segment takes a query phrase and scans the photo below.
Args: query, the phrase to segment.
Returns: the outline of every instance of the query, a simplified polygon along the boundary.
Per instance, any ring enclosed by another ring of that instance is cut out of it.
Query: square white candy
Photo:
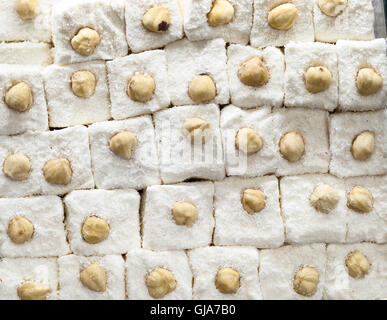
[[[204,0],[200,1],[194,0],[187,0],[184,9],[184,30],[187,37],[190,41],[207,40],[217,38],[223,38],[226,42],[246,44],[249,42],[250,31],[252,26],[252,18],[253,10],[252,6],[253,0],[228,0],[234,9],[234,14],[231,21],[228,23],[214,27],[209,25],[207,16],[213,6],[214,0]]]
[[[360,243],[348,245],[336,245],[332,244],[327,246],[327,259],[326,282],[326,299],[344,300],[374,300],[386,298],[387,278],[386,276],[387,272],[387,245],[378,245],[370,243]],[[370,264],[369,272],[362,278],[354,278],[349,275],[346,265],[346,261],[349,255],[355,251],[358,251],[366,257]]]
[[[5,159],[10,155],[15,154],[21,154],[30,159],[31,169],[28,179],[20,181],[12,180],[6,176],[2,169],[0,172],[0,197],[15,197],[42,194],[54,194],[61,195],[75,189],[86,189],[94,187],[94,183],[91,168],[88,133],[86,128],[82,126],[77,126],[65,129],[39,133],[27,132],[26,134],[15,136],[5,136],[0,139],[0,164],[3,164]],[[67,159],[70,163],[72,171],[72,175],[70,183],[66,185],[62,185],[52,184],[46,181],[43,173],[43,169],[46,162],[55,159]]]
[[[10,42],[12,43],[2,42],[0,44],[0,64],[29,64],[40,65],[44,66],[52,63],[52,58],[50,45],[46,43],[38,42],[39,43],[26,41],[24,42]]]
[[[384,156],[385,130],[384,125],[384,119],[387,115],[386,110],[381,110],[374,112],[365,112],[357,113],[349,112],[330,115],[330,149],[331,153],[330,172],[340,177],[368,175],[376,175],[386,173],[386,166]],[[351,151],[353,142],[356,137],[364,131],[371,131],[374,135],[374,151],[367,160],[358,160],[354,158]]]
[[[283,84],[284,82],[285,61],[283,53],[278,48],[268,47],[263,50],[257,49],[249,46],[235,45],[230,45],[227,50],[228,58],[227,64],[230,87],[231,102],[238,107],[246,108],[262,106],[270,106],[281,107],[283,102],[284,92]],[[238,76],[238,72],[242,64],[253,57],[257,57],[261,58],[269,73],[269,79],[267,83],[260,87],[255,87],[246,85],[241,82]]]
[[[45,87],[47,98],[50,127],[64,127],[82,124],[89,124],[95,122],[107,120],[110,118],[110,105],[105,62],[94,62],[74,64],[66,66],[62,66],[54,64],[47,67],[44,72],[45,82]],[[90,72],[95,76],[96,84],[94,93],[89,98],[80,97],[74,94],[71,81],[72,75],[79,71],[86,71]]]
[[[347,214],[345,185],[343,181],[333,176],[325,174],[313,174],[287,177],[282,178],[280,182],[282,213],[284,217],[286,229],[286,243],[302,244],[320,242],[327,243],[345,242],[347,229],[346,226]],[[310,198],[315,189],[323,185],[327,185],[336,190],[339,198],[336,207],[327,213],[319,211],[311,204]]]
[[[224,178],[225,174],[221,136],[219,126],[219,120],[220,114],[218,105],[213,104],[200,105],[177,107],[172,108],[156,113],[154,117],[160,162],[161,179],[165,183],[177,183],[192,178],[196,178],[212,180],[220,180]],[[209,127],[203,132],[205,141],[199,141],[191,142],[191,138],[188,132],[184,127],[185,121],[192,118],[198,118],[209,122]]]
[[[86,255],[123,254],[130,250],[141,246],[139,218],[139,213],[140,197],[137,191],[131,190],[81,190],[72,192],[65,197],[64,202],[66,207],[67,219],[66,226],[69,233],[68,236],[72,250],[75,254]],[[81,231],[84,221],[90,216],[95,216],[104,220],[109,224],[109,233],[107,238],[101,242],[93,244],[89,244],[83,239]]]
[[[0,0],[1,9],[0,14],[0,20],[2,23],[0,31],[0,41],[21,41],[26,40],[35,41],[50,42],[51,38],[51,12],[52,0],[37,0],[36,15],[30,19],[22,19],[16,9],[17,1]]]
[[[192,42],[187,39],[184,39],[168,45],[165,49],[167,54],[168,72],[168,84],[172,105],[186,105],[195,104],[188,93],[189,84],[194,77],[198,75],[207,75],[211,77],[216,86],[216,96],[211,102],[218,104],[227,104],[229,101],[229,85],[226,67],[227,59],[224,39],[217,39],[204,41]]]
[[[285,98],[284,105],[291,107],[295,107],[318,108],[332,111],[338,106],[338,79],[337,60],[336,45],[320,43],[316,42],[312,43],[297,43],[291,42],[285,46],[286,69],[285,74]],[[307,90],[305,82],[306,71],[311,67],[324,67],[328,69],[331,76],[331,82],[329,86],[326,90],[316,93],[312,93]]]
[[[56,196],[43,196],[41,197],[19,198],[6,198],[0,199],[0,256],[7,257],[44,257],[65,255],[69,253],[69,247],[66,241],[65,227],[63,222],[64,218],[63,206],[60,198]],[[34,229],[33,234],[31,239],[21,244],[14,243],[8,235],[8,230],[10,222],[17,217],[22,217],[28,220],[32,223]]]
[[[323,297],[323,291],[325,287],[325,279],[326,251],[325,244],[311,244],[302,246],[286,246],[276,249],[268,249],[260,251],[260,259],[261,261],[259,274],[262,293],[264,300],[321,300]],[[312,267],[316,269],[319,275],[319,281],[316,292],[312,297],[307,297],[299,294],[294,290],[293,285],[294,277],[297,271],[304,266]]]
[[[211,244],[214,225],[213,208],[214,186],[211,182],[200,182],[195,183],[160,186],[152,186],[147,188],[144,197],[142,225],[143,242],[142,246],[147,249],[160,250],[171,250],[188,249],[206,246]],[[197,219],[191,227],[183,225],[177,225],[172,214],[172,210],[176,202],[186,202],[192,204],[197,210],[198,215]]]
[[[131,250],[126,256],[126,263],[127,271],[126,275],[127,285],[127,294],[129,300],[154,300],[154,298],[150,296],[146,283],[146,276],[151,272],[161,268],[169,270],[173,275],[176,282],[176,289],[158,300],[192,300],[192,275],[186,254],[184,251],[153,251],[142,249],[137,249],[135,250]]]
[[[315,35],[316,41],[327,42],[335,42],[340,39],[363,40],[370,40],[374,39],[374,10],[372,4],[372,0],[353,0],[345,2],[345,7],[342,9],[340,14],[334,17],[328,15],[322,12],[319,6],[319,0],[314,0],[313,15]]]
[[[123,1],[119,0],[71,0],[60,2],[53,7],[52,17],[53,21],[53,41],[55,48],[55,62],[61,64],[67,64],[101,59],[107,60],[128,54],[128,48],[125,36],[124,7]],[[87,56],[81,55],[72,48],[71,41],[78,31],[86,27],[91,28],[98,33],[100,41],[91,54]]]
[[[386,40],[382,38],[370,41],[359,41],[339,40],[337,43],[339,79],[339,104],[341,109],[345,111],[365,111],[369,110],[382,109],[386,107],[387,93],[387,70],[386,47]],[[359,94],[356,83],[358,73],[360,68],[372,68],[381,77],[383,82],[382,86],[377,92],[367,96]]]
[[[92,163],[96,185],[99,188],[109,189],[122,188],[126,189],[129,188],[141,189],[149,185],[160,184],[158,160],[155,139],[155,133],[150,115],[121,121],[112,121],[96,123],[89,127]],[[131,132],[136,136],[137,142],[136,148],[132,159],[125,159],[118,156],[112,152],[109,146],[111,138],[116,134],[123,131],[127,131]]]
[[[291,41],[304,42],[310,42],[314,41],[314,33],[312,11],[313,5],[313,1],[307,0],[295,0],[291,2],[297,9],[298,16],[294,25],[288,30],[278,30],[271,27],[268,22],[268,15],[271,10],[280,5],[285,3],[281,0],[254,0],[254,12],[253,25],[250,37],[250,41],[251,45],[260,48],[268,46],[282,46]]]
[[[110,92],[110,96],[112,103],[112,115],[114,119],[122,119],[148,113],[152,113],[169,106],[170,100],[168,90],[168,79],[166,55],[164,51],[160,50],[155,50],[137,54],[133,54],[107,62],[109,83]],[[152,77],[155,83],[155,90],[151,99],[146,102],[140,102],[132,100],[127,93],[128,84],[133,76],[138,74]]]
[[[19,300],[20,298],[18,295],[17,290],[25,281],[34,281],[45,285],[50,288],[51,292],[47,296],[47,300],[57,300],[58,278],[58,266],[56,258],[4,258],[0,260],[0,277],[1,281],[0,288],[0,300]]]
[[[125,300],[125,263],[123,257],[119,255],[93,256],[85,257],[72,254],[58,258],[59,270],[59,286],[60,284],[59,297],[62,300]],[[80,279],[80,273],[88,267],[91,263],[96,263],[105,270],[106,276],[106,290],[102,292],[93,291],[83,284]]]
[[[258,277],[259,255],[257,248],[245,247],[205,247],[188,251],[188,255],[194,278],[193,289],[193,300],[261,300],[262,298]],[[240,287],[236,293],[226,294],[222,293],[217,289],[215,284],[218,271],[223,268],[232,268],[240,274]]]
[[[0,135],[10,135],[22,133],[28,130],[35,131],[43,131],[48,129],[48,124],[47,107],[44,93],[43,76],[41,68],[37,66],[5,65],[0,65],[0,91],[4,96],[15,84],[22,82],[26,83],[30,88],[32,95],[32,102],[31,106],[28,110],[21,112],[10,108],[5,102],[4,98],[0,99]]]
[[[330,156],[328,140],[328,112],[321,110],[314,110],[303,108],[292,108],[290,109],[279,109],[274,112],[274,125],[273,130],[276,137],[275,144],[279,158],[278,163],[278,168],[276,172],[277,176],[310,173],[326,173],[328,170]],[[305,151],[303,156],[296,162],[290,162],[280,155],[279,144],[281,139],[285,134],[293,131],[299,133],[303,138],[305,146]]]
[[[273,130],[273,116],[270,107],[264,107],[256,109],[247,110],[243,110],[234,106],[230,105],[222,109],[221,114],[221,119],[220,123],[223,142],[224,154],[227,175],[234,175],[250,177],[259,176],[271,173],[275,173],[278,165],[278,159],[277,150],[275,146],[275,136]],[[261,138],[263,142],[262,149],[256,153],[248,155],[236,148],[236,138],[239,130],[246,127],[254,130]]]
[[[173,41],[183,38],[183,18],[177,0],[150,0],[146,1],[126,0],[125,16],[126,30],[126,38],[130,48],[134,53],[152,49],[160,48]],[[167,9],[170,17],[170,24],[168,30],[160,32],[153,32],[146,29],[142,23],[143,16],[147,13],[148,10],[154,7],[158,7],[160,6]]]
[[[244,245],[262,248],[269,248],[278,247],[282,245],[284,241],[284,226],[280,210],[279,200],[278,181],[276,177],[272,176],[263,177],[248,179],[233,177],[227,178],[223,181],[219,182],[215,182],[215,212],[216,226],[214,236],[214,241],[215,245]],[[246,189],[260,190],[266,195],[265,206],[261,211],[250,215],[244,208],[242,202],[243,193]]]
[[[386,198],[387,190],[387,176],[375,176],[373,177],[357,177],[345,179],[346,189],[346,194],[350,193],[355,186],[360,186],[369,190],[373,198],[373,209],[367,213],[360,213],[348,208],[346,213],[348,223],[347,242],[351,243],[365,241],[370,241],[378,243],[387,243],[387,214],[386,210],[387,202]]]

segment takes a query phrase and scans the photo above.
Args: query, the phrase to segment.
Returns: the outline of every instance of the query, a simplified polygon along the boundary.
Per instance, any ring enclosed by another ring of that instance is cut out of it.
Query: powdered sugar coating
[[[208,24],[207,14],[210,12],[213,4],[213,0],[204,0],[200,1],[194,0],[187,0],[185,5],[184,14],[184,30],[187,37],[190,41],[207,40],[209,39],[222,38],[227,42],[234,43],[247,44],[249,41],[250,32],[252,25],[252,0],[228,0],[234,9],[234,15],[231,21],[227,24],[213,27]]]
[[[28,130],[37,131],[43,131],[48,129],[48,121],[46,100],[44,95],[43,78],[42,70],[36,66],[32,66],[10,65],[4,64],[0,66],[0,92],[3,95],[0,100],[0,135],[9,135],[22,133]],[[12,109],[7,106],[4,99],[4,96],[9,89],[15,84],[22,81],[28,84],[31,90],[33,98],[31,107],[28,111],[20,112]]]
[[[0,64],[25,64],[48,65],[52,63],[52,58],[50,46],[49,44],[40,42],[31,42],[25,41],[23,42],[0,42]]]
[[[258,277],[259,255],[257,248],[247,247],[208,247],[195,249],[188,251],[189,260],[193,273],[194,278],[193,289],[193,300],[261,300],[262,298]],[[215,284],[217,273],[220,269],[226,267],[232,268],[240,273],[240,287],[236,293],[230,294],[224,294],[218,291]]]
[[[64,216],[62,203],[60,198],[56,196],[40,196],[42,197],[19,198],[14,198],[0,199],[0,256],[5,257],[41,257],[60,256],[70,253],[69,247],[66,241],[65,227],[63,222]],[[11,220],[18,216],[22,216],[30,221],[34,227],[34,231],[31,239],[21,244],[16,244],[8,237],[7,232],[8,227]]]
[[[124,4],[123,0],[70,0],[57,3],[53,8],[52,16],[53,22],[53,42],[55,46],[55,63],[63,64],[67,64],[101,59],[106,60],[125,55],[129,52],[125,36],[124,9]],[[80,29],[85,27],[93,28],[99,34],[100,42],[96,47],[93,53],[88,56],[83,56],[72,49],[71,40],[77,33]]]
[[[215,222],[213,215],[213,206],[214,186],[212,182],[200,182],[195,183],[161,186],[152,186],[147,188],[144,195],[143,218],[143,247],[147,249],[160,250],[171,250],[188,249],[207,246],[212,243],[212,235]],[[176,202],[187,202],[195,206],[198,212],[198,217],[194,224],[190,227],[182,225],[177,225],[172,216],[172,208]]]
[[[321,108],[328,111],[332,111],[338,106],[338,81],[337,58],[336,48],[334,45],[315,42],[311,43],[297,43],[291,42],[285,46],[286,69],[285,76],[285,105],[291,107]],[[312,93],[307,90],[305,83],[305,74],[309,67],[316,67],[321,66],[327,68],[331,75],[331,84],[326,90],[316,93]]]
[[[112,115],[114,119],[122,119],[148,113],[152,113],[169,106],[170,100],[168,90],[168,79],[166,55],[164,51],[160,50],[155,50],[137,54],[133,54],[107,62],[110,92],[110,96],[112,103]],[[151,99],[146,102],[138,102],[131,99],[127,93],[127,86],[132,77],[137,74],[141,74],[151,76],[155,82],[155,91]]]
[[[126,7],[125,12],[126,34],[127,41],[131,50],[136,53],[139,52],[152,49],[161,48],[167,44],[177,40],[183,38],[183,18],[179,8],[177,0],[149,0],[147,1],[125,0]],[[145,13],[151,8],[157,6],[162,6],[168,10],[170,17],[170,25],[167,31],[162,33],[155,33],[147,30],[142,24],[142,19]]]
[[[215,212],[216,226],[214,236],[214,241],[215,245],[233,245],[252,246],[260,248],[273,248],[281,246],[284,241],[284,226],[280,210],[279,200],[278,181],[276,177],[272,176],[266,176],[257,178],[249,179],[230,177],[220,182],[215,182]],[[266,197],[265,206],[261,211],[254,214],[247,213],[243,207],[242,202],[243,192],[247,189],[262,190]]]
[[[280,49],[272,47],[268,47],[263,50],[253,48],[249,46],[235,45],[230,45],[227,50],[228,58],[227,64],[230,87],[231,102],[238,107],[246,108],[262,106],[270,106],[281,107],[282,105],[284,94],[284,90],[283,85],[284,81],[285,61],[284,56]],[[238,73],[241,64],[254,57],[258,57],[262,59],[264,64],[268,70],[270,77],[267,83],[260,87],[254,87],[245,85],[239,80]]]
[[[187,257],[184,251],[153,251],[142,249],[137,249],[135,250],[131,250],[126,256],[126,260],[127,274],[126,278],[127,282],[127,294],[129,300],[156,300],[150,296],[146,284],[146,278],[147,274],[159,268],[164,268],[168,270],[172,273],[177,284],[175,290],[174,290],[158,300],[192,300],[192,274],[189,266]]]
[[[119,255],[93,256],[87,257],[74,255],[73,254],[58,258],[59,270],[59,283],[60,287],[59,296],[61,300],[121,300],[125,299],[125,270],[124,259]],[[84,285],[80,280],[80,273],[92,263],[96,263],[105,270],[107,280],[106,287],[106,291],[102,292],[97,292],[90,289]]]
[[[229,101],[229,85],[226,67],[227,58],[226,56],[225,41],[222,39],[217,39],[204,41],[190,42],[187,38],[168,45],[165,49],[167,55],[168,71],[168,86],[172,104],[175,105],[186,105],[195,104],[188,94],[188,87],[191,80],[196,76],[202,74],[208,74],[213,80],[216,86],[216,96],[211,102],[218,104],[227,104]]]
[[[326,249],[324,244],[315,243],[314,244],[299,246],[292,246],[288,245],[277,249],[268,249],[260,251],[260,257],[261,261],[259,275],[263,298],[266,300],[321,300],[323,296],[323,291],[325,287],[325,279]],[[293,282],[295,274],[300,268],[305,266],[309,266],[313,267],[318,271],[319,277],[319,281],[316,293],[310,297],[303,296],[295,292],[293,288]]]
[[[267,17],[270,10],[284,3],[284,0],[254,0],[254,14],[253,25],[250,37],[250,42],[252,46],[261,48],[268,46],[282,46],[291,41],[308,42],[314,41],[314,34],[312,10],[313,6],[313,1],[307,0],[293,0],[289,2],[295,5],[298,13],[298,17],[295,24],[288,30],[277,30],[271,27],[268,23]]]
[[[370,41],[361,41],[339,40],[337,44],[339,79],[339,104],[342,111],[363,111],[381,109],[387,107],[387,71],[386,48],[386,42],[383,38]],[[381,76],[383,80],[383,85],[381,89],[372,95],[364,96],[360,95],[357,89],[356,83],[356,79],[359,69],[364,67],[373,68],[377,74]]]
[[[126,120],[95,123],[89,127],[92,162],[95,180],[97,188],[109,189],[122,188],[126,189],[128,188],[141,189],[149,185],[160,184],[159,169],[153,124],[150,116],[144,116]],[[112,152],[109,146],[110,140],[113,136],[122,131],[128,131],[135,134],[137,141],[137,145],[133,157],[129,160],[121,158]]]
[[[137,191],[133,190],[82,190],[80,191],[74,191],[67,195],[64,200],[67,216],[66,226],[69,233],[68,236],[72,251],[76,254],[84,255],[125,254],[128,250],[141,247],[139,216],[140,197]],[[107,238],[100,243],[90,244],[83,240],[81,231],[84,221],[91,216],[96,216],[106,221],[109,226],[109,233]]]
[[[386,110],[382,110],[374,112],[366,112],[356,113],[350,112],[330,115],[330,149],[331,155],[330,172],[340,177],[368,175],[376,175],[386,173],[386,165],[384,157],[384,145],[385,141],[384,124],[384,119],[387,115]],[[352,144],[357,135],[364,131],[369,131],[373,132],[375,141],[374,150],[370,157],[365,160],[356,160],[351,153]]]

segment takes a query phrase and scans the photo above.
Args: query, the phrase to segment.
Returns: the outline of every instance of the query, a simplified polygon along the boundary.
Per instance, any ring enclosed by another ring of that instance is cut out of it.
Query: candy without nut
[[[45,66],[53,63],[52,58],[50,46],[49,44],[40,42],[36,43],[37,42],[22,41],[24,42],[0,42],[0,64],[33,64]]]

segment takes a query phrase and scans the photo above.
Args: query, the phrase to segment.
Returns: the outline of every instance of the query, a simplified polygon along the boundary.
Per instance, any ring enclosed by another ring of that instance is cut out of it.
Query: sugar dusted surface
[[[0,42],[0,64],[35,64],[44,66],[52,63],[52,58],[50,46],[49,44],[40,42],[33,42],[25,41],[23,42]]]

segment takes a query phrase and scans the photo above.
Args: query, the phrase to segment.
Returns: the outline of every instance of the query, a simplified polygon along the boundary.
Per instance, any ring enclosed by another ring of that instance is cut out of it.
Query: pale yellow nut
[[[165,8],[161,6],[157,6],[150,9],[145,13],[142,19],[142,24],[148,31],[155,32],[164,32],[168,30],[170,26],[170,16],[169,11]]]
[[[53,159],[46,162],[43,169],[44,176],[46,181],[53,184],[66,185],[70,183],[72,178],[72,171],[70,163],[67,159]]]
[[[267,68],[264,64],[261,58],[257,57],[253,57],[241,64],[241,65],[238,71],[238,77],[242,83],[248,86],[256,87],[260,87],[266,84],[269,80],[269,73]]]
[[[268,22],[271,27],[278,30],[289,30],[295,24],[298,17],[298,12],[297,8],[294,4],[290,3],[286,3],[278,6],[269,11],[268,18]]]
[[[289,132],[284,135],[280,140],[280,152],[283,157],[290,162],[295,162],[299,160],[301,158],[305,151],[305,144],[302,135],[297,132]]]
[[[314,267],[306,266],[299,269],[296,273],[294,277],[293,285],[294,291],[301,295],[308,297],[312,296],[316,293],[319,282],[319,273]]]
[[[363,132],[356,136],[352,143],[351,150],[351,152],[353,156],[356,160],[366,160],[373,154],[375,146],[375,140],[374,133],[370,131],[363,131]]]
[[[86,242],[90,244],[94,244],[99,243],[103,241],[108,237],[110,230],[109,224],[103,219],[96,216],[89,216],[84,222],[82,226],[81,233],[84,240]]]
[[[191,118],[186,120],[183,127],[189,134],[191,138],[191,142],[193,143],[197,141],[202,141],[205,137],[205,132],[210,126],[210,124],[206,121],[202,119],[198,118]]]
[[[193,78],[189,84],[188,93],[190,97],[194,102],[199,103],[208,102],[215,98],[216,94],[216,86],[213,80],[210,76],[206,75],[198,75]]]
[[[190,203],[186,202],[175,202],[175,203],[172,209],[172,215],[174,220],[177,225],[184,225],[188,227],[192,227],[192,226],[196,221],[198,217],[198,212],[196,207]]]
[[[100,266],[96,263],[91,263],[93,264],[88,265],[86,269],[83,270],[80,274],[80,280],[84,286],[88,288],[93,291],[100,292],[104,292],[106,291],[107,279],[106,273],[104,268]]]
[[[162,298],[169,293],[175,290],[177,283],[172,272],[163,268],[159,268],[149,273],[146,277],[146,285],[148,289],[148,292],[150,296],[156,299]]]
[[[350,254],[346,260],[346,265],[348,273],[351,277],[359,279],[360,278],[364,278],[369,272],[370,267],[370,263],[366,257],[360,252],[357,250]]]
[[[363,68],[358,71],[358,73],[356,79],[356,84],[359,94],[364,96],[368,96],[374,94],[379,91],[382,87],[383,85],[383,81],[382,77],[371,68]]]
[[[92,72],[88,71],[76,71],[71,77],[71,87],[74,94],[79,97],[84,98],[88,98],[94,94],[95,92],[96,84],[96,80],[95,76]]]
[[[22,285],[18,287],[17,291],[18,295],[21,300],[46,300],[47,296],[51,291],[51,289],[47,286],[46,285],[39,282],[31,281],[27,281],[22,284]]]
[[[131,78],[128,84],[127,91],[127,95],[133,100],[139,102],[146,102],[152,99],[155,91],[155,83],[154,79],[150,76],[138,74]]]
[[[227,24],[231,22],[234,16],[235,11],[233,6],[229,1],[225,0],[215,0],[210,11],[207,15],[208,24],[213,27],[214,27]]]
[[[26,242],[30,240],[32,238],[34,231],[34,226],[27,218],[20,216],[14,218],[10,221],[8,226],[7,233],[9,237],[13,242],[17,244],[21,244]]]
[[[335,17],[342,13],[345,8],[347,4],[347,0],[318,0],[318,5],[321,11],[325,14],[332,17]]]
[[[373,207],[374,199],[370,191],[367,189],[363,187],[359,186],[356,186],[348,193],[347,198],[347,206],[351,209],[357,212],[362,213],[367,213],[373,210]]]
[[[111,138],[110,143],[110,148],[113,153],[114,153],[118,156],[124,159],[131,159],[135,151],[137,144],[137,139],[135,135],[131,132],[127,131],[121,131],[123,132],[118,133]]]
[[[263,143],[262,139],[256,132],[256,131],[250,128],[243,128],[239,129],[236,135],[235,141],[235,145],[236,149],[240,150],[247,154],[248,155],[254,154],[258,152],[262,149],[263,145]]]
[[[5,102],[7,106],[11,109],[16,110],[14,111],[24,112],[31,108],[33,101],[33,96],[32,91],[30,85],[23,81],[15,84],[6,91],[5,98]]]
[[[326,214],[335,209],[339,201],[339,196],[338,191],[329,185],[325,184],[321,184],[315,188],[313,192],[310,197],[310,202],[313,207],[318,211]]]
[[[80,29],[77,33],[71,40],[71,44],[73,49],[78,53],[84,56],[87,56],[92,55],[96,47],[100,42],[100,38],[98,32],[88,27],[83,27],[85,28]]]
[[[31,164],[29,159],[25,155],[19,154],[12,154],[7,157],[4,161],[3,166],[3,171],[5,175],[9,178],[13,180],[22,181],[28,179],[31,169]]]
[[[233,294],[237,292],[240,287],[240,276],[239,272],[231,268],[227,267],[219,270],[216,277],[215,283],[216,287],[221,293],[226,294]]]
[[[259,212],[265,208],[266,204],[266,198],[267,198],[263,191],[258,189],[257,190],[253,189],[246,189],[243,194],[242,201],[243,208],[249,213],[247,214],[254,214]]]
[[[38,7],[38,1],[36,0],[17,0],[15,9],[17,13],[21,19],[26,20],[32,19],[36,16]]]
[[[329,88],[330,85],[332,81],[332,76],[330,72],[326,67],[321,66],[317,66],[315,67],[311,67],[307,69],[305,76],[305,84],[308,91],[312,93],[318,93],[324,91]]]

